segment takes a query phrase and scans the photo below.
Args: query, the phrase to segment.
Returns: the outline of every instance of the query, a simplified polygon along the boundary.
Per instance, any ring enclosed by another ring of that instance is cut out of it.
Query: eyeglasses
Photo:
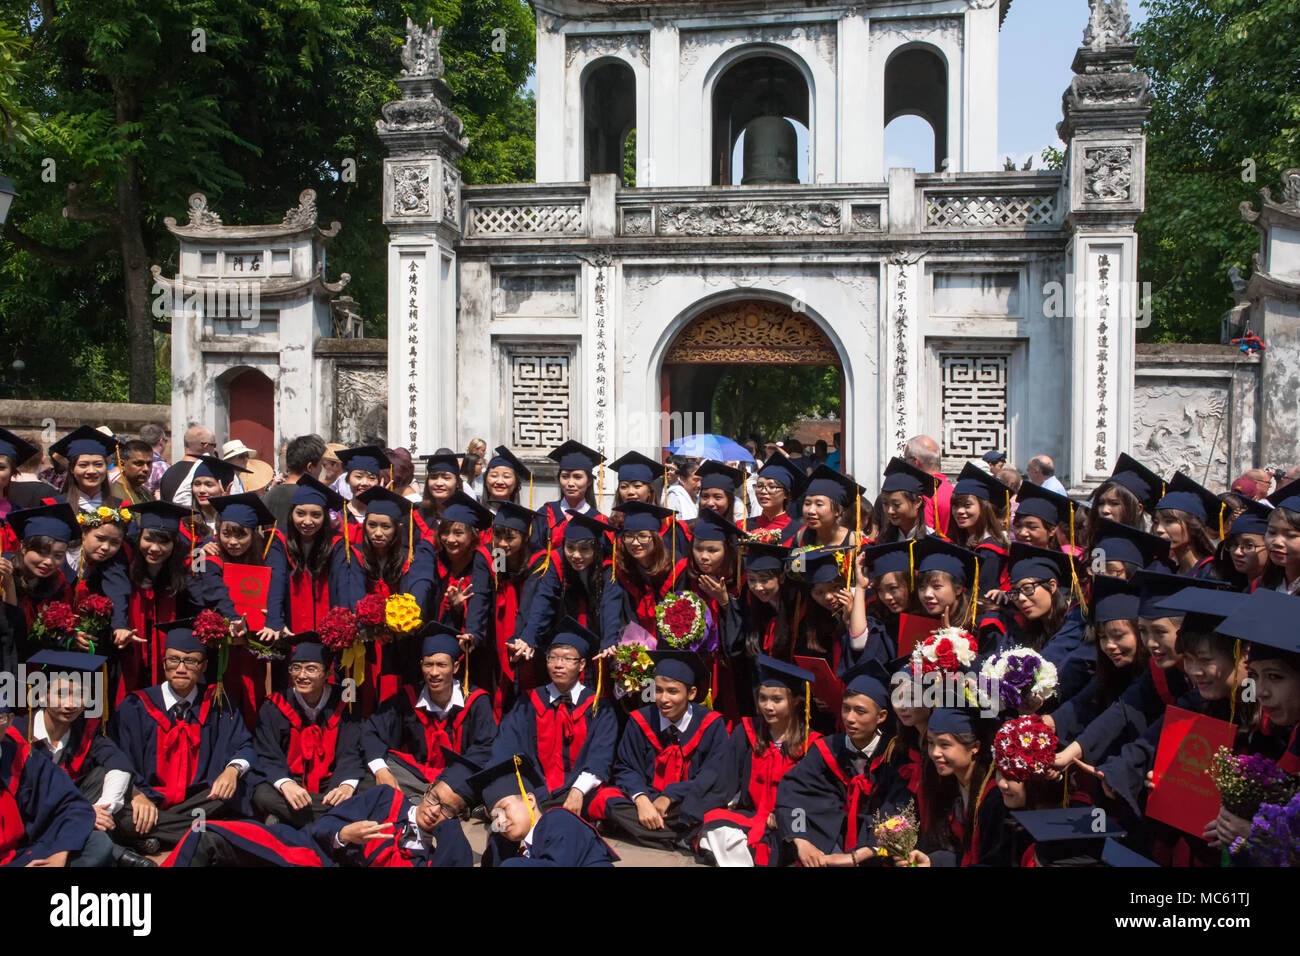
[[[1031,581],[1023,585],[1017,586],[1013,586],[1009,591],[1010,595],[1021,597],[1027,599],[1031,598],[1037,589],[1043,586],[1043,581]]]
[[[1265,545],[1249,545],[1243,542],[1238,542],[1231,544],[1228,548],[1228,552],[1239,552],[1243,554],[1251,554],[1266,550]]]
[[[577,656],[554,653],[548,653],[545,660],[552,662],[574,664],[578,663],[582,658]]]
[[[784,490],[783,486],[776,482],[770,481],[759,481],[755,483],[755,490],[770,493],[780,490]]]
[[[310,677],[322,676],[324,673],[324,669],[322,665],[313,663],[294,663],[289,666],[288,673],[292,675],[302,675]]]
[[[176,669],[183,666],[188,670],[197,670],[202,667],[204,663],[204,659],[185,658],[169,655],[164,657],[163,662],[165,668],[172,669]]]
[[[635,532],[624,532],[622,536],[623,542],[630,543],[649,544],[655,539],[655,533],[648,531],[637,531]]]
[[[422,797],[422,802],[430,806],[435,809],[441,808],[441,801],[435,790],[435,784],[431,784],[425,791]]]

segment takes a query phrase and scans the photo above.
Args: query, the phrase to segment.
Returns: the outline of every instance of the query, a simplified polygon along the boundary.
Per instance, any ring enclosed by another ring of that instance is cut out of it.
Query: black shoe
[[[155,855],[161,851],[161,846],[159,840],[154,837],[146,837],[137,841],[135,849],[140,854],[146,856]]]
[[[117,860],[118,867],[156,867],[159,865],[149,858],[129,849],[124,849],[121,855]],[[152,842],[157,843],[156,839]]]

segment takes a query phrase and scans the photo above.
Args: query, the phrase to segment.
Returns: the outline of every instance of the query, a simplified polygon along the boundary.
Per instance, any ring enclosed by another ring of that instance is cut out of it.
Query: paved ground
[[[701,865],[696,863],[693,856],[684,852],[662,851],[637,846],[606,836],[606,840],[620,859],[616,866],[637,867],[693,867]],[[477,820],[472,820],[464,826],[467,838],[474,852],[476,865],[486,845],[488,832],[485,824]]]

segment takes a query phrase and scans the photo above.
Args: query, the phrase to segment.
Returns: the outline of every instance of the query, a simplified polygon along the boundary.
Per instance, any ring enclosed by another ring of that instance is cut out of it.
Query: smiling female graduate
[[[525,754],[538,765],[550,796],[541,797],[543,808],[562,806],[580,816],[600,785],[610,780],[619,731],[616,709],[609,701],[598,701],[595,690],[581,683],[583,670],[599,643],[599,636],[569,617],[562,620],[544,655],[550,683],[532,688],[519,698],[500,724],[492,750],[493,763],[515,754]]]
[[[616,532],[622,528],[623,514],[617,510],[617,506],[624,503],[635,501],[647,504],[657,504],[654,483],[662,479],[666,471],[665,467],[646,456],[634,451],[624,455],[609,465],[616,472],[617,482],[614,497],[614,510],[607,520]],[[664,544],[670,554],[684,555],[689,547],[691,533],[688,525],[676,518],[675,514],[666,519],[662,533]]]
[[[983,719],[974,708],[937,708],[931,713],[927,726],[925,743],[928,759],[923,763],[919,804],[922,808],[918,848],[934,859],[939,852],[945,855],[935,862],[939,865],[954,859],[957,865],[966,866],[977,862],[980,844],[980,813],[982,805],[996,789],[992,745],[995,724]]]
[[[656,612],[659,602],[676,589],[679,580],[685,576],[688,560],[685,554],[678,555],[674,564],[662,535],[663,522],[673,514],[672,510],[640,502],[627,502],[614,509],[623,515],[623,528],[617,537],[609,580],[603,583],[600,617],[602,639],[601,654],[611,653],[627,624],[634,620],[650,634],[656,633]]]
[[[773,865],[780,860],[780,838],[775,811],[778,784],[786,772],[796,765],[820,735],[807,727],[806,705],[815,677],[810,671],[761,655],[756,662],[760,678],[755,694],[757,718],[744,717],[730,734],[730,787],[736,795],[725,805],[707,811],[697,844],[710,855],[719,867]]]
[[[1006,629],[1003,619],[994,608],[985,606],[977,587],[979,558],[975,552],[956,545],[937,535],[929,535],[915,543],[911,550],[911,558],[915,564],[914,588],[911,609],[912,614],[932,620],[935,631],[942,627],[958,627],[973,635],[981,652],[986,654],[1004,643]]]
[[[492,512],[464,492],[457,492],[448,502],[437,528],[436,543],[436,570],[439,598],[434,615],[444,625],[456,629],[461,636],[462,648],[470,656],[471,680],[479,687],[495,688],[497,660],[491,648],[495,589],[492,556],[482,544],[482,535],[492,527]],[[491,652],[474,655],[479,648]]]
[[[531,552],[530,535],[532,523],[538,518],[537,513],[511,502],[501,502],[496,512],[491,530],[491,543],[495,583],[493,598],[492,642],[496,657],[496,667],[493,676],[493,708],[498,720],[520,694],[536,685],[536,676],[532,665],[530,649],[517,646],[517,635],[522,630],[540,581],[540,575],[550,563],[551,555]]]
[[[1165,483],[1160,476],[1125,453],[1120,453],[1110,478],[1100,484],[1090,497],[1090,506],[1093,513],[1100,517],[1144,531],[1148,521],[1165,491]]]
[[[614,764],[614,786],[601,788],[588,809],[592,818],[609,820],[631,842],[650,847],[689,849],[706,810],[723,802],[730,794],[724,793],[730,774],[726,725],[719,714],[694,702],[706,679],[700,659],[689,651],[655,651],[654,703],[633,711],[620,741]]]
[[[1064,552],[1016,543],[1011,548],[1009,570],[1013,616],[1006,618],[1006,634],[998,649],[1003,650],[1013,647],[1027,647],[1036,651],[1058,668],[1081,647],[1085,636],[1082,615],[1076,610],[1075,593],[1076,572],[1073,558]]]
[[[1225,504],[1216,495],[1180,472],[1169,481],[1165,495],[1157,502],[1152,530],[1156,534],[1169,540],[1171,545],[1171,556],[1176,565],[1177,573],[1200,579],[1221,579],[1215,558],[1217,543],[1224,535]]]
[[[778,454],[769,459],[757,473],[754,489],[761,513],[749,521],[746,527],[751,538],[763,543],[788,545],[802,529],[802,522],[791,513],[794,503],[802,495],[806,477],[786,456]]]
[[[68,462],[67,502],[78,511],[93,511],[102,506],[116,510],[123,502],[110,492],[109,469],[118,447],[118,440],[87,425],[82,425],[49,447],[49,454],[63,456]]]
[[[505,446],[496,447],[484,470],[484,484],[481,502],[495,512],[502,503],[521,504],[522,490],[527,482],[529,489],[528,508],[532,508],[531,470]]]
[[[337,456],[342,463],[344,481],[351,495],[342,515],[344,526],[343,531],[347,540],[359,540],[367,505],[360,497],[371,489],[391,484],[391,464],[383,448],[371,445],[344,449],[337,452]]]
[[[72,591],[63,572],[64,559],[69,545],[80,538],[80,530],[73,507],[64,502],[10,512],[9,521],[20,543],[17,552],[0,557],[0,578],[4,591],[4,608],[17,655],[23,659],[42,646],[53,646],[53,640],[42,642],[32,635],[32,629],[43,607],[52,602],[71,602]]]
[[[521,616],[515,634],[515,651],[531,659],[536,651],[547,646],[559,622],[568,616],[595,634],[602,633],[600,619],[603,590],[611,575],[610,559],[612,527],[603,521],[574,512],[564,526],[562,551],[543,556],[543,567],[536,573],[534,589],[527,607]],[[600,649],[598,640],[592,651],[597,654]],[[534,686],[536,674],[533,668]]]
[[[448,450],[440,450],[434,454],[421,456],[426,464],[426,475],[422,499],[412,512],[416,534],[436,544],[437,530],[447,506],[455,495],[463,492],[463,480],[460,474],[460,456]]]
[[[481,866],[524,866],[601,867],[612,866],[619,858],[592,826],[565,807],[554,806],[544,810],[548,802],[546,784],[530,757],[522,753],[509,755],[469,780],[490,818],[492,831]]]
[[[947,535],[955,544],[974,551],[979,559],[978,595],[988,598],[995,592],[1006,591],[1010,583],[1006,576],[1009,544],[1006,522],[1012,494],[1010,488],[982,469],[968,462],[964,467],[954,487]]]
[[[896,457],[886,466],[876,513],[883,519],[878,543],[889,543],[902,540],[916,540],[942,531],[926,526],[926,500],[934,500],[940,483],[939,477],[925,472]]]
[[[1256,589],[1269,566],[1268,550],[1266,544],[1268,525],[1273,509],[1265,503],[1244,498],[1244,509],[1232,522],[1218,552],[1218,564],[1226,579],[1236,590],[1248,593]]]
[[[910,799],[905,783],[884,760],[890,739],[888,675],[876,662],[867,661],[848,675],[841,706],[842,732],[813,739],[806,755],[783,775],[776,791],[775,813],[781,839],[779,863],[813,867],[834,866],[857,866],[876,856],[870,819],[878,811],[889,813],[903,808]]]
[[[802,509],[803,527],[793,538],[795,547],[852,548],[861,543],[864,531],[853,517],[845,519],[849,509],[866,491],[847,476],[821,465],[809,477],[802,496]],[[855,517],[862,515],[860,509]]]
[[[1059,541],[1058,530],[1064,528],[1071,534],[1075,534],[1075,511],[1077,506],[1068,498],[1026,480],[1022,482],[1016,496],[1016,509],[1012,524],[1012,541],[1038,548],[1057,551],[1061,550]]]
[[[189,539],[191,549],[206,544],[207,553],[215,553],[217,545],[207,539],[216,534],[217,515],[211,504],[211,500],[225,495],[239,473],[247,474],[248,470],[212,456],[201,456],[195,464],[188,477],[188,483],[179,489],[174,499],[175,504],[189,506],[191,519],[181,527]]]
[[[303,475],[297,482],[291,501],[290,514],[283,533],[272,538],[266,560],[271,572],[266,613],[266,625],[268,629],[287,634],[314,632],[332,605],[330,598],[329,573],[335,550],[341,546],[341,536],[334,531],[331,513],[342,513],[346,505],[343,497],[309,475]]]
[[[534,550],[559,550],[562,526],[567,522],[569,511],[576,511],[594,518],[601,517],[596,496],[595,470],[606,460],[604,455],[573,440],[568,440],[548,454],[548,458],[557,463],[558,469],[557,479],[561,495],[559,499],[545,503],[540,510],[543,520],[536,524],[532,543]]]

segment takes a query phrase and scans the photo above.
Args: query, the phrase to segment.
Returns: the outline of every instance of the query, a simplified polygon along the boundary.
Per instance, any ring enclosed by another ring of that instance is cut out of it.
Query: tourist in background
[[[159,487],[162,477],[169,467],[164,455],[170,436],[170,428],[160,423],[147,423],[140,428],[140,439],[151,447],[151,461],[150,470],[145,486],[151,497],[156,499],[159,494]]]
[[[119,447],[117,456],[121,463],[119,475],[110,487],[113,495],[132,505],[154,499],[147,486],[154,460],[154,449],[143,439],[133,439],[122,443]]]
[[[675,513],[678,520],[685,521],[694,520],[698,515],[697,497],[701,482],[696,473],[697,467],[694,462],[686,459],[675,459],[674,464],[676,474],[674,483],[670,484],[665,495],[665,505]]]
[[[1066,489],[1059,479],[1055,476],[1055,468],[1053,460],[1045,455],[1038,455],[1030,459],[1025,476],[1033,483],[1063,496],[1067,494]]]
[[[215,435],[211,430],[201,425],[192,425],[186,431],[183,437],[183,456],[167,469],[159,480],[158,488],[160,500],[174,501],[183,482],[190,478],[195,463],[204,455],[213,455],[217,447]]]
[[[933,438],[921,434],[906,442],[901,458],[909,465],[937,479],[936,490],[933,496],[927,498],[924,511],[924,520],[927,527],[933,530],[942,531],[949,527],[951,501],[954,487],[942,471],[942,458],[939,446]]]
[[[292,439],[285,445],[284,456],[285,476],[283,481],[266,492],[263,497],[263,503],[275,517],[277,527],[282,531],[286,531],[298,482],[304,475],[316,479],[320,477],[326,452],[326,443],[318,435],[304,435]]]

